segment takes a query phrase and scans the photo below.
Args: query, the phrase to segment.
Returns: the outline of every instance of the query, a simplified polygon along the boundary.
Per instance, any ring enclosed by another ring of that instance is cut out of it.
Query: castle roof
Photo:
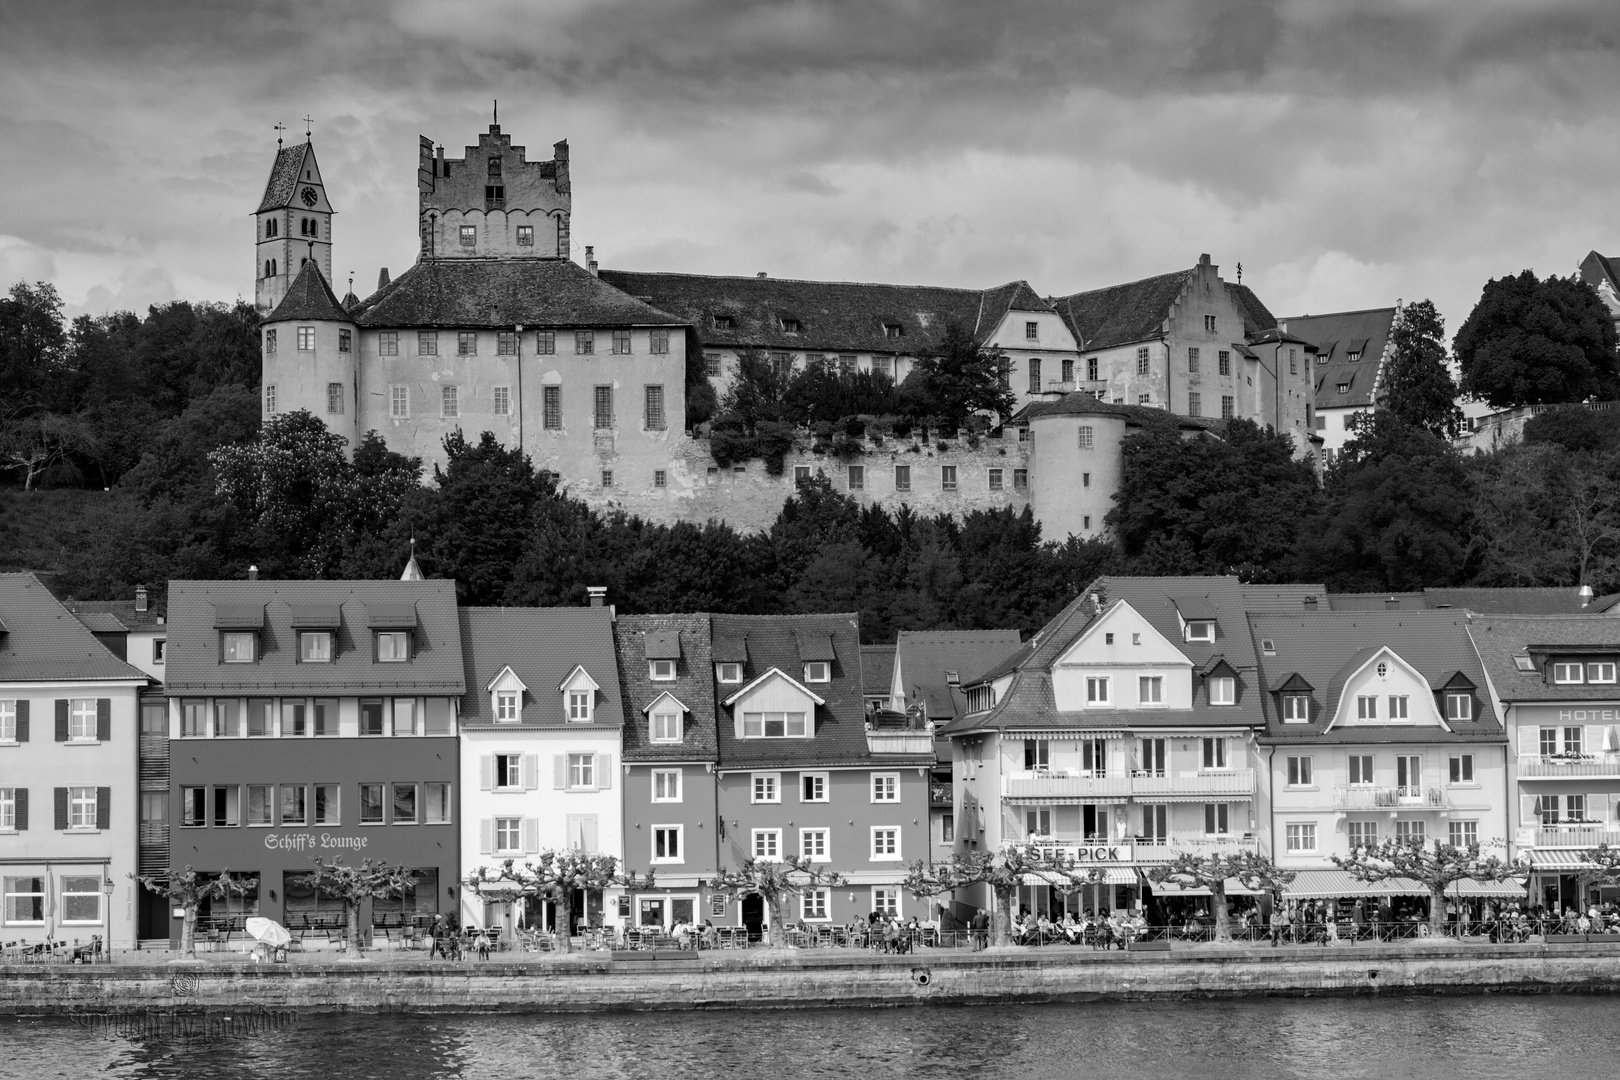
[[[319,320],[349,323],[354,321],[340,303],[314,260],[304,262],[282,300],[266,319],[266,323],[286,321],[310,321]]]
[[[1172,305],[1181,294],[1192,271],[1182,270],[1131,282],[1054,298],[1053,306],[1065,319],[1084,350],[1101,349],[1160,337]],[[1241,284],[1225,283],[1229,296],[1243,319],[1245,336],[1252,338],[1277,326],[1277,321],[1250,288]]]
[[[629,294],[677,315],[694,326],[705,345],[818,352],[868,352],[915,355],[938,340],[946,323],[956,321],[969,330],[980,344],[988,341],[1010,311],[1050,311],[1054,308],[1022,280],[985,290],[869,283],[808,281],[793,279],[601,270],[601,278]]]
[[[1315,403],[1318,409],[1372,405],[1374,388],[1397,312],[1393,307],[1283,318],[1281,324],[1287,332],[1313,343],[1318,351],[1316,366],[1317,381]],[[1337,386],[1346,382],[1350,387],[1346,394],[1338,393]]]
[[[1070,392],[1058,398],[1031,401],[1018,410],[1007,423],[1018,427],[1035,418],[1058,415],[1123,417],[1128,425],[1137,426],[1172,423],[1184,430],[1198,430],[1220,433],[1225,431],[1225,421],[1214,418],[1187,416],[1148,406],[1113,403],[1101,400],[1088,393]]]
[[[527,257],[486,259],[424,259],[359,303],[351,314],[362,327],[549,327],[675,326],[684,321],[623,292],[569,260]]]

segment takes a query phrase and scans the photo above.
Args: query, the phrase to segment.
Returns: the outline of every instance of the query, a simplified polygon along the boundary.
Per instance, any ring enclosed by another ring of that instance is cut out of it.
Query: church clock
[[[305,186],[301,192],[301,198],[303,202],[307,207],[314,207],[319,199],[316,191],[313,187]]]

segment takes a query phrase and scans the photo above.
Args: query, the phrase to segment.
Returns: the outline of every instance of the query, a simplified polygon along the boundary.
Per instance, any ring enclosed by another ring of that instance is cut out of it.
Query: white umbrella
[[[244,924],[248,934],[258,941],[273,948],[287,945],[293,940],[287,929],[272,919],[261,917],[249,917]]]

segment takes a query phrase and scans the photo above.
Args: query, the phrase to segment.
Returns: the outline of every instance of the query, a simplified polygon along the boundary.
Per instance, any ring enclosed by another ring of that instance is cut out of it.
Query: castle
[[[654,521],[724,519],[745,530],[767,526],[799,480],[819,472],[862,503],[909,504],[924,514],[1030,505],[1049,538],[1099,535],[1119,482],[1118,441],[1153,416],[1173,415],[1186,435],[1218,434],[1223,420],[1246,418],[1291,434],[1301,456],[1317,446],[1312,345],[1285,332],[1249,287],[1225,281],[1206,254],[1192,268],[1090,292],[1044,298],[1022,280],[986,290],[600,270],[590,247],[583,266],[572,258],[569,147],[558,141],[549,160],[534,161],[493,123],[456,159],[422,137],[417,171],[419,254],[416,264],[366,297],[337,298],[331,285],[333,208],[310,142],[279,148],[256,218],[256,302],[263,316],[263,415],[306,409],[353,443],[374,429],[396,450],[439,463],[446,433],[489,431],[559,477],[570,493],[601,509],[620,508]],[[950,443],[903,439],[865,443],[859,460],[832,460],[807,447],[790,453],[779,476],[754,461],[720,465],[686,423],[687,387],[706,379],[723,391],[743,351],[756,350],[783,366],[825,361],[842,371],[871,370],[901,381],[952,321],[969,328],[979,345],[1007,355],[1020,410],[989,439]]]

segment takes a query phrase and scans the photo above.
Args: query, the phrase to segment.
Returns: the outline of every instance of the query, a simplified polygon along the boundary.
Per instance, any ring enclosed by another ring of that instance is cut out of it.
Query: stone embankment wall
[[[0,969],[0,1015],[131,1011],[186,1008],[340,1011],[467,1012],[490,1010],[548,1012],[996,1003],[1288,994],[1353,995],[1422,992],[1612,992],[1620,990],[1620,949],[1582,946],[1437,947],[1262,951],[1114,954],[1055,952],[1011,955],[931,954],[908,957],[813,955],[765,958],[759,954],[697,959],[615,961],[594,958],[495,965],[354,962],[315,966],[119,965],[110,968],[29,966]]]
[[[755,458],[719,468],[713,460],[707,438],[680,437],[669,440],[665,487],[655,487],[650,473],[622,487],[606,490],[586,484],[573,484],[568,491],[599,510],[621,510],[655,522],[724,520],[743,533],[768,529],[795,488],[797,468],[825,475],[835,490],[850,495],[864,506],[878,502],[892,512],[904,503],[921,517],[949,513],[959,517],[971,511],[1006,507],[1021,510],[1030,503],[1028,485],[1018,486],[1015,470],[1029,470],[1032,442],[1021,442],[1010,432],[1002,439],[982,438],[974,448],[963,438],[923,442],[920,438],[859,440],[863,453],[845,458],[814,451],[808,435],[786,456],[782,475],[770,475],[763,460]],[[850,465],[864,466],[861,488],[850,488]],[[909,491],[897,488],[897,466],[909,467]],[[945,486],[945,467],[955,468],[955,488]],[[993,487],[992,470],[1000,470],[999,487]]]

